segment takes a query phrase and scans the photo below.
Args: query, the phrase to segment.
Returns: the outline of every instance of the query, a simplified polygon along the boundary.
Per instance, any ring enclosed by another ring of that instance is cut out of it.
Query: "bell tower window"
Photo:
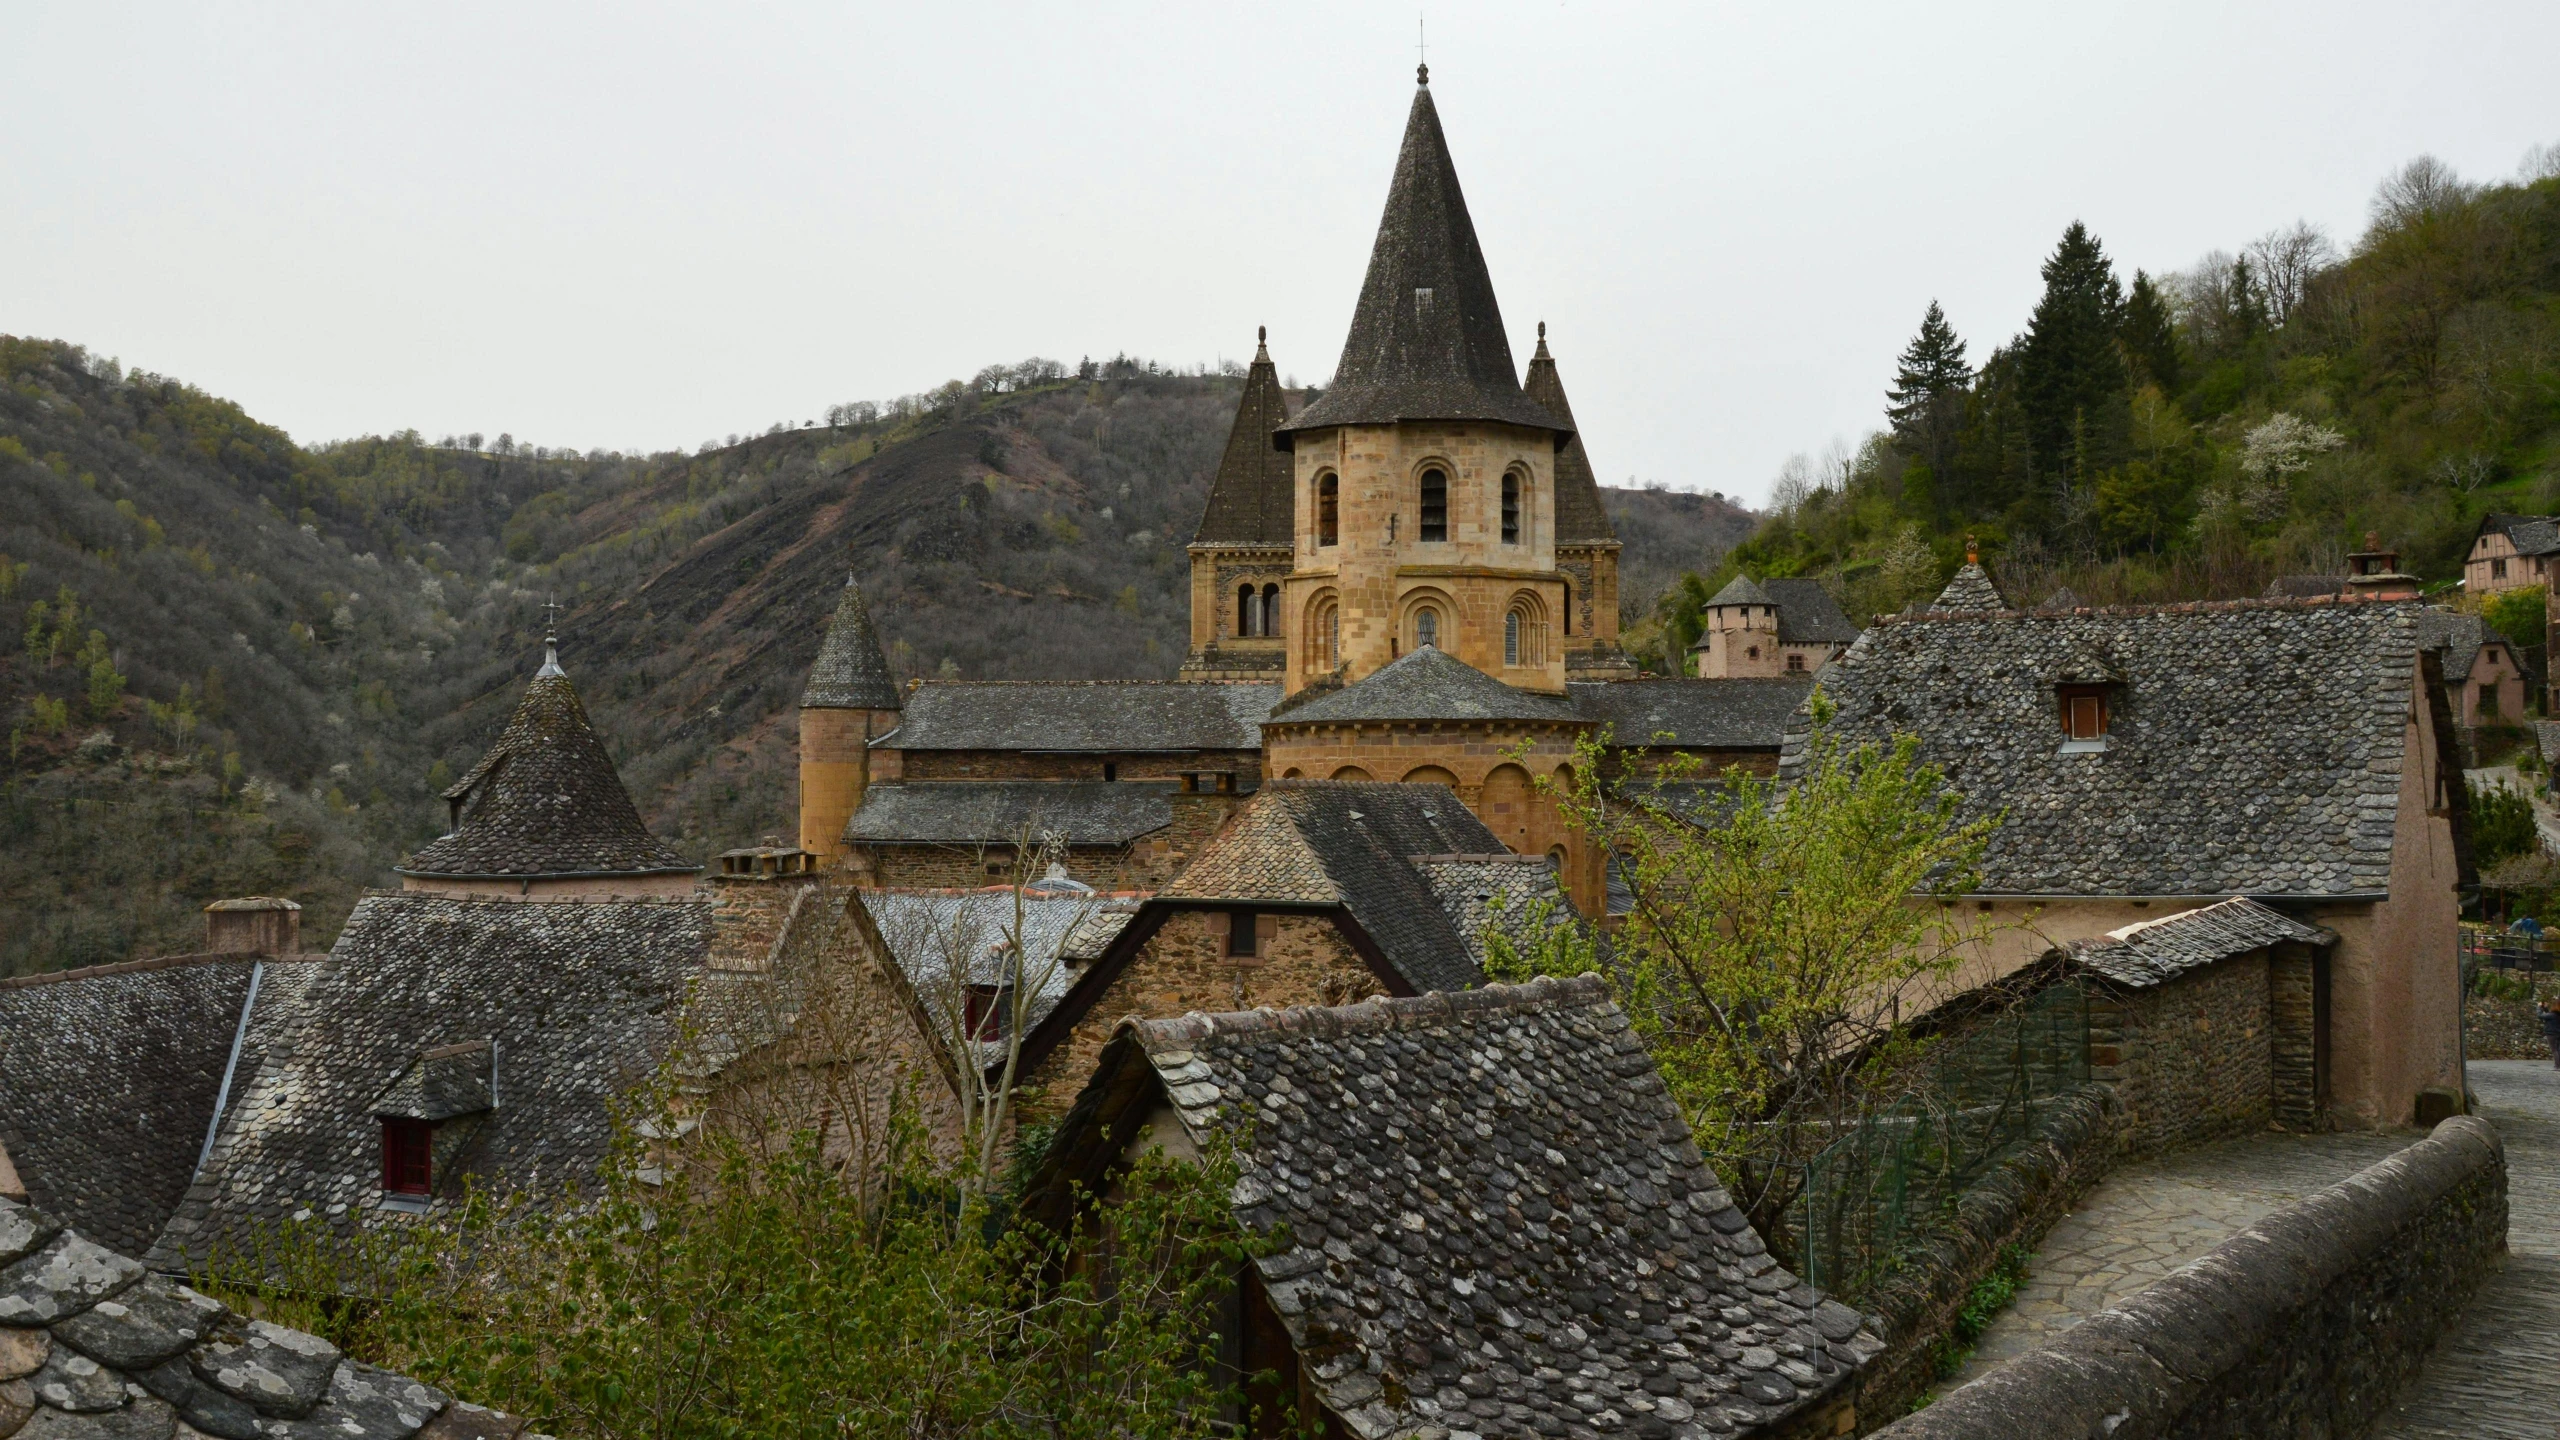
[[[1265,636],[1278,636],[1284,632],[1280,607],[1280,588],[1276,583],[1263,586],[1259,615],[1261,628],[1259,633]]]
[[[1520,544],[1521,532],[1521,483],[1518,474],[1506,474],[1502,481],[1501,514],[1501,539],[1504,544]]]
[[[1237,634],[1242,637],[1251,637],[1260,634],[1260,608],[1258,594],[1252,585],[1244,585],[1239,590],[1237,614]]]
[[[1339,478],[1332,474],[1325,474],[1317,482],[1317,541],[1320,546],[1334,546],[1339,544]]]
[[[1521,664],[1522,642],[1522,615],[1515,609],[1506,616],[1504,650],[1506,665],[1516,665]]]
[[[1424,543],[1445,542],[1448,538],[1448,483],[1446,473],[1437,467],[1425,470],[1421,476],[1420,489],[1418,540]]]

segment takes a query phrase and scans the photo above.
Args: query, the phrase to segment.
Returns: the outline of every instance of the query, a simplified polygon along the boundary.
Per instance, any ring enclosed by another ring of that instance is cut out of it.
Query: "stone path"
[[[2560,1072],[2544,1061],[2472,1061],[2467,1073],[2484,1115],[2498,1126],[2507,1150],[2510,1189],[2509,1260],[2456,1319],[2410,1391],[2373,1432],[2377,1440],[2432,1440],[2436,1437],[2477,1437],[2481,1440],[2544,1440],[2560,1435]]]

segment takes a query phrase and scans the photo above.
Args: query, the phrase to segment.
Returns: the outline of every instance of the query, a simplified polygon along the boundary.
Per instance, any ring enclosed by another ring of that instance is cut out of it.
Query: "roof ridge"
[[[1300,1006],[1232,1012],[1192,1012],[1166,1019],[1127,1018],[1115,1032],[1130,1034],[1149,1052],[1186,1048],[1213,1037],[1253,1040],[1305,1033],[1346,1034],[1379,1032],[1476,1013],[1615,1004],[1608,987],[1597,973],[1589,972],[1567,979],[1546,976],[1521,984],[1496,984],[1457,992],[1433,991],[1414,997],[1377,996],[1346,1006]]]
[[[1977,610],[1927,610],[1884,613],[1874,617],[1877,624],[1925,623],[2013,616],[2057,621],[2077,616],[2136,617],[2157,614],[2215,613],[2250,610],[2382,610],[2407,606],[2428,608],[2419,597],[2365,598],[2324,595],[2320,596],[2247,597],[2225,600],[2185,601],[2086,607],[2070,612],[2053,612],[2032,608],[2009,607]]]
[[[325,952],[294,952],[275,954],[251,952],[228,951],[220,952],[194,952],[121,961],[71,969],[0,978],[0,990],[20,990],[71,981],[217,964],[222,962],[299,961],[325,959]]]

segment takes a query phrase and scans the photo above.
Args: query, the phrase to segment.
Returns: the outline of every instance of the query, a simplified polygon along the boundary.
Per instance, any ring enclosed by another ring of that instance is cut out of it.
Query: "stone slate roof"
[[[1969,561],[1957,571],[1948,584],[1932,602],[1929,609],[1938,612],[1996,611],[2006,609],[2006,602],[1984,569],[1976,562]]]
[[[699,867],[652,834],[639,815],[555,656],[547,655],[507,725],[476,766],[443,796],[455,810],[454,829],[401,863],[400,874],[452,878],[623,875],[699,871]]]
[[[325,962],[277,968],[307,972],[296,1004],[258,1009],[250,1029],[264,1061],[239,1077],[208,1162],[147,1257],[154,1270],[183,1274],[215,1241],[305,1210],[342,1225],[370,1220],[381,1202],[378,1098],[424,1057],[446,1046],[481,1041],[493,1044],[496,1105],[476,1120],[450,1158],[440,1142],[434,1205],[450,1205],[469,1171],[484,1187],[548,1189],[588,1180],[607,1152],[614,1101],[650,1075],[670,1044],[676,1013],[713,942],[715,901],[696,897],[599,901],[510,901],[377,893],[360,899]]]
[[[2099,938],[2072,942],[2068,950],[2076,964],[2122,986],[2143,988],[2167,982],[2187,972],[2282,942],[2330,946],[2339,940],[2334,932],[2297,921],[2244,897],[2118,928]]]
[[[1748,575],[1738,573],[1707,602],[1709,607],[1748,605],[1774,606],[1777,602]]]
[[[0,1395],[0,1427],[29,1440],[168,1440],[178,1435],[260,1440],[515,1440],[524,1421],[457,1401],[428,1385],[354,1361],[317,1336],[236,1314],[217,1301],[157,1275],[42,1210],[0,1199]]]
[[[1543,937],[1542,928],[1534,923],[1534,911],[1543,904],[1548,926],[1581,924],[1579,913],[1562,889],[1555,868],[1542,856],[1502,854],[1416,857],[1410,861],[1430,889],[1480,970],[1488,960],[1484,937],[1489,929],[1499,929],[1515,946],[1525,950]]]
[[[1230,434],[1192,544],[1294,545],[1295,508],[1294,459],[1286,447],[1273,444],[1273,433],[1288,420],[1288,403],[1267,348],[1267,331],[1258,335],[1257,352],[1247,372]]]
[[[900,689],[888,666],[864,598],[856,580],[849,574],[800,701],[801,708],[899,709],[901,701]]]
[[[1282,696],[1278,684],[1160,681],[1002,682],[926,682],[909,693],[899,728],[871,743],[877,748],[905,750],[999,750],[1038,753],[1159,753],[1260,748],[1259,725]]]
[[[236,954],[156,959],[0,982],[0,1137],[34,1203],[115,1249],[138,1253],[158,1234],[186,1191],[214,1115],[254,973],[259,981],[260,1010],[273,1011],[310,963]],[[264,1057],[251,1046],[240,1063],[253,1068]]]
[[[2494,529],[2505,532],[2519,554],[2528,556],[2560,554],[2560,517],[2497,513],[2485,515],[2476,534],[2484,534]]]
[[[1328,724],[1406,721],[1469,720],[1576,722],[1582,719],[1571,699],[1518,689],[1433,646],[1423,644],[1355,683],[1275,707],[1265,724]]]
[[[1317,1397],[1358,1436],[1593,1434],[1700,1437],[1770,1428],[1835,1394],[1883,1347],[1854,1310],[1824,1298],[1777,1263],[1703,1161],[1655,1066],[1596,976],[1360,1005],[1127,1021],[1059,1131],[1027,1204],[1054,1225],[1065,1218],[1073,1184],[1100,1189],[1137,1125],[1166,1106],[1195,1145],[1231,1139],[1241,1173],[1232,1196],[1238,1222],[1282,1241],[1255,1264]]]
[[[976,890],[856,890],[854,895],[905,981],[910,995],[925,1011],[937,1038],[952,1032],[949,1006],[955,991],[954,961],[964,966],[960,984],[998,984],[1007,978],[1009,966],[997,948],[1013,941],[1017,927],[1014,891],[1009,886]],[[1080,886],[1078,892],[1044,893],[1025,886],[1019,914],[1019,933],[1026,952],[1019,973],[1036,985],[1027,1009],[1027,1027],[1036,1028],[1066,995],[1080,967],[1099,957],[1137,911],[1139,896],[1102,895]],[[1000,1062],[1005,1047],[1001,1041],[985,1042],[981,1063]]]
[[[1426,82],[1417,89],[1368,270],[1345,345],[1329,389],[1274,435],[1274,444],[1287,449],[1294,433],[1342,425],[1386,425],[1408,420],[1493,421],[1566,434],[1567,427],[1522,391],[1489,275]]]
[[[1568,685],[1576,707],[1584,717],[1610,726],[1613,745],[1621,747],[1665,746],[1689,749],[1779,749],[1790,717],[1812,691],[1815,681],[1808,676],[1732,679],[1660,679]]]
[[[1854,642],[1861,630],[1845,613],[1818,579],[1794,578],[1765,581],[1762,586],[1778,607],[1779,635],[1780,643],[1826,643],[1845,644]]]
[[[438,1123],[491,1110],[497,1098],[494,1050],[487,1040],[459,1042],[422,1051],[373,1101],[370,1108],[375,1118],[402,1118]]]
[[[851,844],[944,844],[1013,843],[1027,823],[1040,831],[1060,831],[1073,846],[1120,846],[1172,823],[1172,784],[1148,782],[1056,781],[961,781],[885,781],[868,787],[843,836]]]
[[[1554,537],[1559,546],[1615,541],[1614,527],[1602,501],[1594,472],[1554,361],[1547,347],[1545,322],[1538,324],[1538,342],[1523,385],[1524,393],[1573,433],[1555,453]]]
[[[1852,743],[1916,733],[1923,759],[1942,766],[1972,815],[2006,813],[1986,857],[1982,890],[2009,894],[2343,896],[2388,890],[2406,720],[2418,671],[2416,604],[2242,601],[2049,613],[1892,616],[1871,627],[1821,682],[1839,708],[1837,726]],[[2062,754],[2056,683],[2093,652],[2120,672],[2104,751]],[[1781,775],[1798,773],[1810,721],[1801,713],[1790,722]]]
[[[2466,681],[2485,645],[2508,644],[2506,638],[2489,628],[2481,617],[2448,610],[2428,609],[2421,613],[2418,630],[2420,645],[2439,653],[2447,682],[2458,684]]]
[[[1380,959],[1417,992],[1466,989],[1483,983],[1480,939],[1462,929],[1415,858],[1509,853],[1491,831],[1444,786],[1384,782],[1279,780],[1268,783],[1158,896],[1165,902],[1208,901],[1342,907],[1376,945]]]

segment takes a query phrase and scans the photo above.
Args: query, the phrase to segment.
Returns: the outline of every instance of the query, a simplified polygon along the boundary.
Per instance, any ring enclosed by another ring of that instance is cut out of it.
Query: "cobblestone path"
[[[2417,1440],[2459,1436],[2490,1440],[2549,1440],[2560,1435],[2560,1074],[2546,1061],[2472,1061],[2467,1073],[2484,1115],[2499,1127],[2506,1148],[2510,1185],[2509,1262],[2488,1280],[2430,1357],[2418,1381],[2373,1433],[2377,1440]]]

